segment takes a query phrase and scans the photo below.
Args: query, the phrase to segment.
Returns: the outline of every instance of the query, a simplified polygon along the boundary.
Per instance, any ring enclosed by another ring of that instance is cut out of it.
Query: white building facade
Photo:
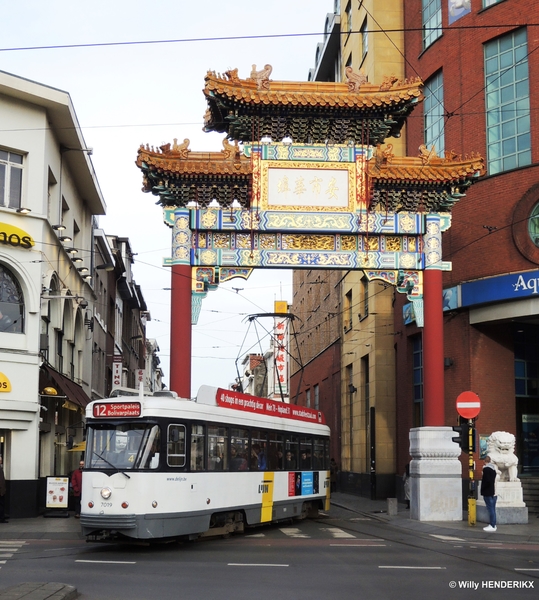
[[[68,93],[5,73],[0,72],[0,422],[0,448],[8,487],[6,512],[13,517],[35,515],[43,501],[43,481],[48,475],[67,474],[79,456],[67,452],[72,442],[82,438],[82,409],[91,396],[92,338],[90,327],[94,294],[91,283],[94,216],[105,214],[105,203]]]

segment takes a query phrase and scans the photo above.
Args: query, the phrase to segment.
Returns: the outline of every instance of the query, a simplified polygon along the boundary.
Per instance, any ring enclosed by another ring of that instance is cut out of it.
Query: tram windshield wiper
[[[130,480],[130,476],[126,473],[118,468],[106,459],[106,458],[94,451],[92,451],[94,455],[95,455],[106,463],[111,467],[118,473],[120,473],[127,477]]]

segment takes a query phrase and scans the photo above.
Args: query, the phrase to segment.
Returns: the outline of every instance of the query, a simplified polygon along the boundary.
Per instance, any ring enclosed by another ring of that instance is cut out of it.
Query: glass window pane
[[[296,436],[288,436],[285,441],[285,470],[296,470],[298,462],[298,440]]]
[[[207,451],[208,460],[207,469],[210,471],[221,471],[228,468],[228,458],[226,450],[228,446],[228,429],[225,427],[221,427],[212,425],[207,427],[208,453]]]
[[[202,425],[191,425],[191,446],[190,467],[191,471],[200,471],[204,470],[204,444],[205,438],[204,433],[204,429]]]
[[[251,457],[250,466],[251,470],[263,471],[267,469],[267,435],[265,432],[253,430],[251,433]]]
[[[180,467],[185,467],[185,462],[186,447],[185,440],[186,435],[185,430],[185,426],[181,425],[169,425],[167,436],[167,463],[169,466]]]
[[[247,429],[231,428],[230,437],[231,449],[230,470],[235,471],[244,471],[248,470],[249,442],[249,433]]]
[[[271,471],[280,470],[284,470],[284,439],[282,435],[277,434],[274,432],[270,432],[268,438],[268,458],[267,456],[268,468]]]
[[[0,204],[2,204],[3,206],[5,196],[5,192],[6,170],[6,165],[0,163]]]
[[[488,87],[486,98],[487,115],[486,119],[487,129],[487,149],[489,173],[494,173],[514,168],[524,164],[528,164],[530,147],[528,146],[529,122],[529,79],[527,57],[527,31],[523,28],[486,44],[485,49],[485,82]],[[500,115],[503,122],[502,130],[494,130]],[[495,57],[499,59],[495,65]]]
[[[10,170],[10,185],[9,206],[13,208],[19,208],[21,205],[22,179],[22,169],[12,167]]]
[[[530,133],[522,135],[518,136],[517,141],[517,151],[519,152],[519,156],[525,150],[529,150],[531,145]]]
[[[525,375],[525,364],[523,361],[515,360],[514,369],[515,367],[515,376],[518,377],[524,377]]]

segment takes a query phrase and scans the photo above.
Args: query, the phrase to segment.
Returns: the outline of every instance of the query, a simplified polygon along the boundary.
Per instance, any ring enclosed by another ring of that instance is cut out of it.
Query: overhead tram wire
[[[45,50],[109,47],[186,43],[203,43],[225,41],[235,41],[269,39],[292,38],[305,37],[324,36],[326,32],[317,32],[272,34],[228,36],[221,36],[156,40],[133,40],[121,42],[102,42],[71,44],[62,44],[0,48],[0,52],[38,51]],[[367,30],[366,33],[395,33],[436,30],[446,31],[469,30],[476,30],[523,27],[522,23],[507,23],[503,24],[473,26],[453,25],[446,27],[434,27],[402,28],[371,30]],[[341,35],[348,35],[362,32],[358,31],[341,32]],[[525,27],[537,27],[539,23],[526,23]]]

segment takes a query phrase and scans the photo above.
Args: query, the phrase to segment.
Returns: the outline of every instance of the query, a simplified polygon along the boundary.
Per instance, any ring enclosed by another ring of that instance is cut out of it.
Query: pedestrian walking
[[[75,518],[79,518],[81,510],[81,502],[82,480],[82,471],[84,467],[84,462],[80,460],[79,468],[72,473],[71,482],[73,493],[75,505],[74,507],[75,511]]]
[[[488,455],[485,457],[482,477],[481,488],[481,492],[487,508],[489,516],[489,525],[483,528],[484,531],[491,532],[497,532],[496,519],[496,505],[497,497],[495,491],[495,485],[497,474],[497,467],[491,462],[491,458]]]

